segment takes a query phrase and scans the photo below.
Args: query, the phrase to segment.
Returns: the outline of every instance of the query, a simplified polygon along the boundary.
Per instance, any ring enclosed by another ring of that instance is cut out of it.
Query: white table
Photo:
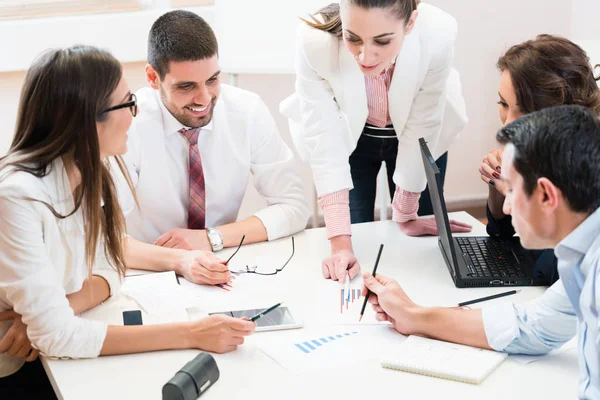
[[[480,385],[472,385],[383,369],[376,363],[346,369],[298,376],[282,368],[253,345],[258,335],[287,335],[286,331],[256,333],[237,351],[223,355],[215,355],[221,374],[220,380],[203,395],[202,399],[275,399],[374,398],[431,399],[436,398],[463,399],[527,399],[534,398],[557,399],[575,398],[577,391],[578,369],[575,350],[527,365],[508,359]],[[501,288],[456,289],[453,284],[439,250],[436,237],[414,238],[403,236],[392,221],[353,225],[353,240],[356,254],[364,270],[371,270],[380,242],[385,245],[378,273],[396,278],[415,302],[425,305],[452,305],[464,300],[505,291]],[[63,399],[161,399],[161,387],[185,364],[198,354],[197,350],[187,350],[105,357],[88,360],[44,360],[45,367],[59,397]],[[255,279],[250,290],[252,297],[238,306],[252,309],[253,303],[270,304],[283,300],[294,310],[302,313],[306,328],[327,325],[336,308],[323,303],[330,293],[339,288],[339,284],[322,278],[320,263],[329,250],[324,229],[314,229],[295,235],[296,254],[284,271],[274,277],[246,276]],[[291,242],[287,239],[243,247],[234,259],[237,263],[250,262],[257,257],[270,258],[274,264],[282,263],[290,253]],[[539,296],[545,288],[524,288],[518,295],[495,300],[524,302]],[[473,235],[485,235],[484,226],[466,213],[455,213],[451,217],[474,225]],[[117,298],[105,303],[104,307],[116,307],[123,299]]]

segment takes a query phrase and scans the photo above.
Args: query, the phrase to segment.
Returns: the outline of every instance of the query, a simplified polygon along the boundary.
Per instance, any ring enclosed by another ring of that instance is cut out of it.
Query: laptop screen
[[[440,189],[442,186],[440,172],[430,151],[424,139],[420,137],[419,142],[423,161],[430,195],[440,239],[443,248],[446,256],[450,258],[449,262],[455,268],[450,272],[454,277],[457,265],[457,261],[445,202],[443,193]]]

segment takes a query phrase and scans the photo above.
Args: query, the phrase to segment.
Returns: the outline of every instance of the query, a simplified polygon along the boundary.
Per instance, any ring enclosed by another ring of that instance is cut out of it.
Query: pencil
[[[374,267],[372,272],[372,276],[375,277],[378,266],[382,252],[384,246],[385,245],[381,244],[379,250]],[[362,320],[368,300],[369,296],[371,292],[367,289],[367,293],[364,299],[364,301],[361,310],[359,319],[359,323]]]
[[[264,310],[250,318],[249,317],[249,321],[253,322],[282,305],[283,303],[284,302],[280,302]]]
[[[457,305],[460,307],[473,304],[476,303],[494,299],[502,297],[519,293],[522,290],[512,290],[510,291],[501,293],[493,295],[472,300],[460,303]]]

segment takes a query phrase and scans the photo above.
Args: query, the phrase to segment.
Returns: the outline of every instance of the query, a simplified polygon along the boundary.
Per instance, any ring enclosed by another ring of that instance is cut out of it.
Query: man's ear
[[[549,213],[554,211],[558,207],[560,199],[562,195],[561,191],[547,178],[539,178],[537,182],[538,186],[536,190],[537,194],[539,198],[539,205],[541,210]]]
[[[148,82],[153,89],[158,90],[159,88],[160,79],[158,74],[156,70],[150,64],[146,64],[145,69],[146,77]]]

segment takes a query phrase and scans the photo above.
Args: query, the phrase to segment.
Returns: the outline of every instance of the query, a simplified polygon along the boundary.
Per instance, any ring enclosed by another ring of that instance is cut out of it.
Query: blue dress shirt
[[[600,209],[598,209],[556,246],[555,254],[558,259],[558,271],[561,278],[539,298],[526,305],[516,305],[507,303],[483,309],[483,319],[485,331],[490,346],[496,350],[514,354],[544,354],[560,346],[577,334],[580,375],[579,395],[581,399],[600,399],[600,319],[598,311],[600,307]]]

